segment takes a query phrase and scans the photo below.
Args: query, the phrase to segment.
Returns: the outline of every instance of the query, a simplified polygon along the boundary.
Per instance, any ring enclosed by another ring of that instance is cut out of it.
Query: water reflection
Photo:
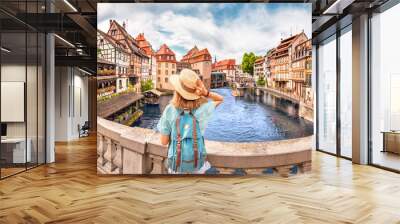
[[[205,132],[205,138],[211,140],[238,142],[258,141],[279,140],[308,136],[313,133],[313,123],[298,117],[298,105],[286,100],[267,94],[260,96],[256,96],[250,92],[246,93],[244,97],[233,97],[230,92],[230,89],[224,88],[221,89],[212,90],[224,96],[224,103],[217,108]],[[144,106],[144,115],[133,125],[148,128],[155,128],[163,110],[170,100],[171,96],[160,97],[160,106]]]

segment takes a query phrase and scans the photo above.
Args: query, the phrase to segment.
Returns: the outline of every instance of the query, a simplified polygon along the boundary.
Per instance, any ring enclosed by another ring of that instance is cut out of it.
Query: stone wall
[[[308,105],[304,104],[306,103],[300,102],[299,107],[299,116],[309,121],[313,122],[314,116],[314,109]]]

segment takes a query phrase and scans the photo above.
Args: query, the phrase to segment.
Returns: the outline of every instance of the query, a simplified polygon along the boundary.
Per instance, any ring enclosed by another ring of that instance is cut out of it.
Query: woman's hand
[[[196,83],[196,94],[199,96],[204,96],[214,101],[215,105],[217,106],[223,102],[224,98],[218,94],[214,92],[209,92],[209,91],[205,86],[203,82],[199,79],[198,79]]]
[[[206,96],[208,93],[208,91],[203,82],[199,79],[198,79],[196,83],[196,94],[199,96]]]

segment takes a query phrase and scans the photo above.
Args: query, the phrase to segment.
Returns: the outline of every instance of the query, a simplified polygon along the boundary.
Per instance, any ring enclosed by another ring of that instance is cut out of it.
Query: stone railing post
[[[146,174],[150,173],[151,169],[151,162],[146,155],[146,150],[145,133],[139,133],[133,129],[128,131],[127,131],[122,134],[120,139],[120,143],[122,148],[123,156],[122,161],[123,165],[123,169],[122,174]]]
[[[167,167],[165,166],[167,157],[167,148],[166,146],[162,146],[159,141],[159,134],[152,139],[152,140],[147,143],[147,152],[151,161],[152,161],[152,167],[151,174],[164,174],[168,173],[167,171]]]
[[[152,169],[151,174],[166,174],[167,172],[167,168],[165,166],[165,160],[166,158],[161,156],[153,155],[150,154],[149,157],[151,158],[153,166]]]
[[[114,144],[115,154],[112,160],[113,170],[114,168],[113,173],[122,174],[123,168],[123,153],[122,148],[120,144],[116,144],[115,146]]]
[[[121,174],[122,172],[122,161],[121,163],[122,157],[122,152],[121,148],[118,143],[114,142],[113,139],[112,139],[108,137],[104,137],[105,141],[105,150],[102,170],[103,170],[105,174]]]
[[[102,165],[103,163],[102,170],[106,173],[111,172],[111,161],[112,157],[111,146],[111,139],[105,136],[103,138],[103,149],[104,153],[103,156],[103,160]]]
[[[102,170],[105,162],[104,155],[104,136],[99,133],[97,135],[97,166],[99,174],[104,172]]]

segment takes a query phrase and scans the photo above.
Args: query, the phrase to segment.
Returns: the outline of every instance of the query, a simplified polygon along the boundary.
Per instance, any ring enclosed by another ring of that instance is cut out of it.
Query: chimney
[[[126,29],[126,25],[125,20],[122,25],[124,29]]]
[[[110,18],[109,22],[111,26],[112,23],[112,20]]]

